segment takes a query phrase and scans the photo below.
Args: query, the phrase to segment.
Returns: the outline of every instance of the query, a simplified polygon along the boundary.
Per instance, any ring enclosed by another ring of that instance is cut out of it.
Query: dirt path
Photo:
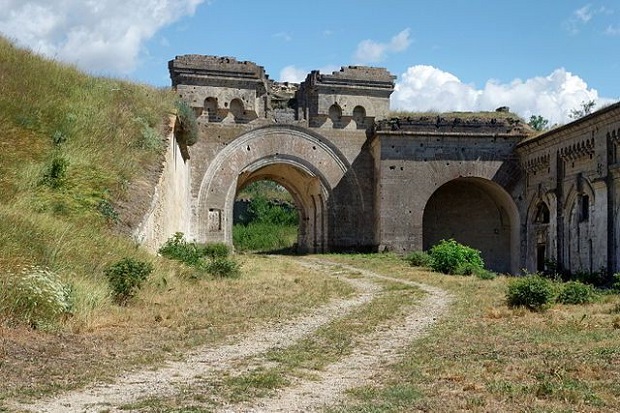
[[[337,276],[344,270],[362,274],[363,278],[342,277],[341,279],[352,284],[359,293],[349,300],[335,300],[317,309],[310,315],[280,323],[272,323],[230,341],[233,343],[215,348],[202,347],[195,350],[183,361],[170,363],[155,371],[142,371],[122,376],[113,384],[102,384],[78,391],[72,392],[32,405],[15,406],[21,410],[45,413],[118,411],[116,407],[151,396],[173,395],[179,385],[190,385],[198,376],[202,379],[233,369],[236,362],[265,352],[270,349],[287,347],[329,322],[344,316],[355,308],[369,302],[382,289],[371,280],[380,278],[416,286],[428,293],[400,324],[387,326],[365,337],[351,355],[327,368],[319,374],[320,380],[304,381],[281,391],[273,398],[254,400],[253,406],[241,405],[222,407],[221,412],[307,412],[338,400],[345,389],[363,384],[380,365],[398,356],[400,350],[418,337],[443,314],[451,299],[446,292],[426,285],[382,276],[366,270],[317,259],[299,258],[300,263]]]

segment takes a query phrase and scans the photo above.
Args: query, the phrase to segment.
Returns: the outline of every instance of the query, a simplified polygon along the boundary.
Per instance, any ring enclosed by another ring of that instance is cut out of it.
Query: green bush
[[[175,131],[174,129],[175,136],[180,143],[189,146],[194,145],[198,140],[198,127],[196,117],[196,115],[190,105],[186,101],[180,100],[177,103],[177,120],[175,123]]]
[[[612,275],[612,289],[618,292],[620,292],[620,273],[616,273]]]
[[[459,274],[459,270],[462,274],[473,273],[474,269],[480,269],[484,268],[484,263],[479,251],[470,247],[461,244],[452,239],[448,240],[442,240],[430,249],[429,254],[432,260],[430,266],[435,271],[450,274]]]
[[[514,307],[523,306],[533,310],[543,310],[553,301],[555,294],[553,282],[538,275],[528,275],[520,278],[513,281],[509,284],[506,296],[508,305]]]
[[[41,181],[42,184],[50,187],[56,189],[61,187],[65,184],[66,180],[66,176],[68,165],[68,161],[62,155],[56,154],[51,160],[49,164],[43,174]]]
[[[233,259],[226,257],[214,257],[208,261],[205,265],[205,270],[210,274],[216,277],[225,278],[234,278],[240,276],[240,264]]]
[[[478,268],[473,271],[473,275],[480,279],[485,280],[490,280],[494,279],[498,276],[495,272],[482,268],[483,269]]]
[[[18,274],[5,274],[4,285],[0,292],[0,313],[4,318],[31,326],[33,328],[46,328],[52,326],[64,316],[71,314],[73,306],[72,286],[63,283],[57,275],[48,269],[36,266],[27,266]]]
[[[404,258],[411,266],[422,267],[431,267],[432,260],[429,254],[423,251],[412,251]]]
[[[194,242],[187,242],[184,238],[184,234],[181,232],[176,232],[171,238],[167,240],[165,244],[159,249],[159,253],[166,258],[173,259],[195,267],[200,265],[205,255],[204,249]]]
[[[559,293],[555,301],[562,304],[585,304],[593,302],[598,298],[598,294],[593,286],[585,284],[579,281],[571,281],[562,285]]]
[[[128,300],[135,296],[142,284],[148,277],[153,270],[153,267],[151,263],[141,261],[126,257],[119,261],[107,267],[104,271],[104,273],[108,279],[114,295],[115,300],[120,304],[126,304]]]
[[[205,245],[202,249],[203,255],[212,258],[220,258],[227,257],[230,253],[230,248],[227,244],[221,243],[211,243]]]

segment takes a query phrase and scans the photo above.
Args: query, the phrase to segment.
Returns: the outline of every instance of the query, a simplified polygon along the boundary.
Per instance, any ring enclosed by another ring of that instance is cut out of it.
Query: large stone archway
[[[278,182],[290,192],[300,210],[300,225],[298,239],[299,250],[310,252],[325,252],[329,245],[329,217],[332,194],[350,169],[348,162],[335,146],[322,136],[294,126],[270,126],[251,131],[237,138],[229,144],[214,158],[203,177],[194,211],[193,238],[201,242],[219,242],[232,243],[232,215],[234,200],[238,189],[254,181],[266,179]]]
[[[423,248],[427,250],[442,239],[454,239],[481,251],[487,267],[495,271],[507,273],[517,273],[519,258],[519,215],[516,205],[508,193],[498,184],[487,179],[470,177],[451,180],[440,187],[432,194],[424,209],[423,220]]]

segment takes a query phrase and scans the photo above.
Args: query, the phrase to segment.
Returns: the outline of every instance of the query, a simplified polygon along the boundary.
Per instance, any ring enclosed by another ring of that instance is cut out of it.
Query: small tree
[[[544,131],[549,129],[549,120],[544,118],[540,115],[532,115],[529,120],[528,125],[537,131]]]
[[[149,275],[153,271],[153,267],[151,263],[141,261],[126,257],[119,261],[107,267],[104,272],[113,291],[114,297],[119,304],[124,305],[135,295]]]
[[[588,115],[593,111],[596,104],[595,100],[591,100],[589,101],[582,101],[578,109],[572,109],[569,115],[570,118],[576,120]]]

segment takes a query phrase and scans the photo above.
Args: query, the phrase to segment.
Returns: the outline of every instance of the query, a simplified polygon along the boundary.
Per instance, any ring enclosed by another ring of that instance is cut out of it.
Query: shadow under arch
[[[452,239],[481,251],[486,266],[495,271],[514,274],[519,272],[520,230],[520,216],[515,202],[502,186],[495,182],[484,178],[474,177],[462,177],[449,181],[438,188],[431,196],[425,206],[423,214],[423,249],[427,250],[442,239]]]
[[[222,242],[232,245],[233,205],[238,189],[253,181],[268,179],[280,183],[292,194],[300,210],[301,216],[298,238],[298,249],[308,252],[326,252],[329,248],[330,241],[328,224],[332,221],[330,198],[335,188],[340,187],[342,182],[353,183],[353,192],[360,192],[355,176],[347,159],[328,139],[299,127],[288,125],[275,125],[256,129],[241,135],[226,146],[210,164],[202,179],[193,215],[192,237],[200,242]],[[361,199],[361,194],[353,195]]]

